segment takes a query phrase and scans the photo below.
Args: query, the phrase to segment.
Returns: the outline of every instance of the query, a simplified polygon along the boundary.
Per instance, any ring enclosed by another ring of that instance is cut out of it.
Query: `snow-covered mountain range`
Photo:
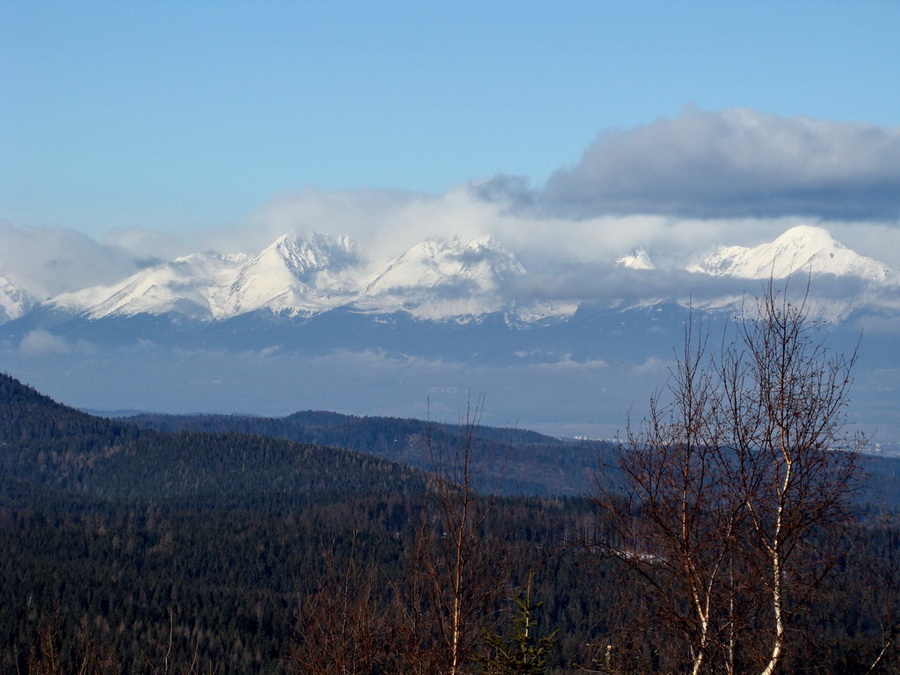
[[[417,318],[436,320],[474,316],[510,310],[505,288],[517,278],[525,275],[526,271],[513,255],[490,238],[466,241],[455,238],[449,240],[424,242],[412,248],[394,261],[369,284],[353,303],[356,307],[374,313],[406,312]]]
[[[195,253],[149,267],[114,285],[93,287],[58,295],[40,304],[28,290],[0,275],[0,323],[19,319],[37,308],[92,320],[114,317],[173,315],[200,322],[219,321],[262,311],[285,317],[307,318],[341,308],[368,315],[405,314],[417,320],[464,322],[499,313],[516,324],[568,317],[594,298],[527,294],[529,273],[515,255],[493,238],[463,239],[458,237],[421,242],[380,269],[371,270],[350,238],[317,234],[306,237],[284,235],[254,256],[245,254]],[[846,248],[822,228],[798,225],[774,240],[753,248],[727,246],[682,266],[681,273],[693,278],[724,279],[779,279],[794,275],[853,281],[855,293],[812,303],[822,317],[837,320],[866,305],[893,311],[900,310],[900,275],[886,265]],[[672,274],[673,270],[659,270],[648,251],[639,249],[616,260],[616,265],[651,280],[655,275]],[[723,308],[738,301],[733,294],[692,300],[697,306]],[[647,305],[648,299],[631,304]]]
[[[465,240],[458,238],[427,241],[411,248],[373,276],[357,256],[356,244],[346,237],[336,238],[318,233],[308,238],[284,235],[255,256],[195,253],[146,269],[113,286],[89,288],[51,298],[44,306],[94,319],[114,316],[157,315],[172,313],[199,320],[222,320],[262,310],[289,317],[309,317],[342,306],[372,314],[403,312],[421,320],[461,320],[510,309],[506,287],[527,272],[514,256],[491,238]]]
[[[896,270],[844,247],[822,228],[802,226],[753,248],[728,246],[688,259],[652,245],[605,257],[586,251],[582,262],[566,265],[535,248],[517,250],[496,239],[455,237],[423,241],[387,260],[342,236],[285,234],[260,251],[244,253],[199,252],[148,266],[116,283],[47,296],[45,289],[29,287],[0,254],[0,366],[73,400],[80,396],[95,409],[127,408],[281,414],[311,407],[381,415],[408,414],[428,400],[452,416],[462,391],[489,392],[496,421],[529,420],[561,433],[579,433],[604,409],[603,433],[615,433],[626,409],[665,381],[675,345],[682,343],[688,303],[701,316],[704,328],[724,335],[730,318],[770,279],[792,275],[791,292],[809,290],[807,305],[814,318],[829,320],[829,346],[852,353],[863,334],[855,393],[865,422],[900,436],[900,394],[895,387],[897,334],[900,329],[900,284]]]

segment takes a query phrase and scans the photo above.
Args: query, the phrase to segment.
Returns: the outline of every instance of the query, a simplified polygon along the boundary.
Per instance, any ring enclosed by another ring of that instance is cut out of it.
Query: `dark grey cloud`
[[[499,173],[492,178],[473,182],[467,186],[471,194],[477,198],[486,202],[503,204],[513,201],[519,208],[535,206],[539,196],[539,191],[531,187],[529,179],[525,177]]]
[[[799,215],[833,219],[875,219],[894,220],[900,217],[900,129],[857,123],[826,122],[802,117],[783,117],[741,108],[712,112],[688,108],[676,119],[661,119],[649,125],[619,133],[602,135],[589,147],[575,166],[554,172],[537,198],[528,187],[505,176],[477,188],[481,196],[494,199],[503,194],[525,209],[535,204],[547,216],[584,218],[607,214],[647,213],[704,218],[731,217],[767,217]]]

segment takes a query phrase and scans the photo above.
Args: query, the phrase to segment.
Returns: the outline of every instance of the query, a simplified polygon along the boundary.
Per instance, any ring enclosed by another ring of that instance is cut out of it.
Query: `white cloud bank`
[[[40,300],[77,287],[105,283],[112,283],[136,271],[137,267],[131,254],[116,247],[99,243],[82,233],[67,229],[57,228],[16,227],[8,222],[0,221],[0,274],[27,289]]]

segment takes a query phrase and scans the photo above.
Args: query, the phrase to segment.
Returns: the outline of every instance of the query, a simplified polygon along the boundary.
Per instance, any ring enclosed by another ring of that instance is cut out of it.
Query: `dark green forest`
[[[594,488],[595,475],[617,485],[612,444],[565,442],[524,431],[480,427],[476,413],[452,424],[303,412],[280,420],[214,416],[108,419],[85,414],[53,401],[7,375],[0,375],[0,576],[0,668],[7,673],[144,672],[215,673],[518,673],[641,672],[666,663],[664,627],[647,623],[638,644],[619,628],[645,614],[649,601],[629,566],[604,548],[613,531],[607,512],[612,501],[637,521],[646,516],[622,495]],[[897,660],[892,647],[898,604],[897,459],[861,458],[868,480],[854,495],[854,518],[843,525],[834,558],[814,595],[797,605],[782,672],[866,672],[895,672]]]
[[[428,471],[433,470],[433,459],[426,433],[430,436],[431,446],[452,446],[457,440],[459,425],[408,419],[377,417],[361,417],[321,411],[303,411],[281,418],[252,417],[231,415],[172,415],[146,414],[125,418],[128,423],[147,429],[167,432],[192,431],[253,434],[362,452]],[[612,443],[597,441],[564,441],[527,430],[479,426],[475,431],[476,444],[474,460],[482,467],[477,486],[480,490],[509,495],[584,496],[592,487],[593,476],[599,462],[606,461],[613,447]]]

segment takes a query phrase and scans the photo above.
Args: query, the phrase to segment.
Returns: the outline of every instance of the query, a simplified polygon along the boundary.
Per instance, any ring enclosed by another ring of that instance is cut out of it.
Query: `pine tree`
[[[533,572],[530,571],[525,589],[521,595],[515,599],[518,610],[514,620],[514,631],[506,636],[490,634],[485,636],[486,652],[480,660],[485,675],[543,675],[546,670],[546,655],[556,644],[556,631],[545,637],[537,637],[536,630],[538,623],[535,614],[542,604],[532,602],[532,594]]]

